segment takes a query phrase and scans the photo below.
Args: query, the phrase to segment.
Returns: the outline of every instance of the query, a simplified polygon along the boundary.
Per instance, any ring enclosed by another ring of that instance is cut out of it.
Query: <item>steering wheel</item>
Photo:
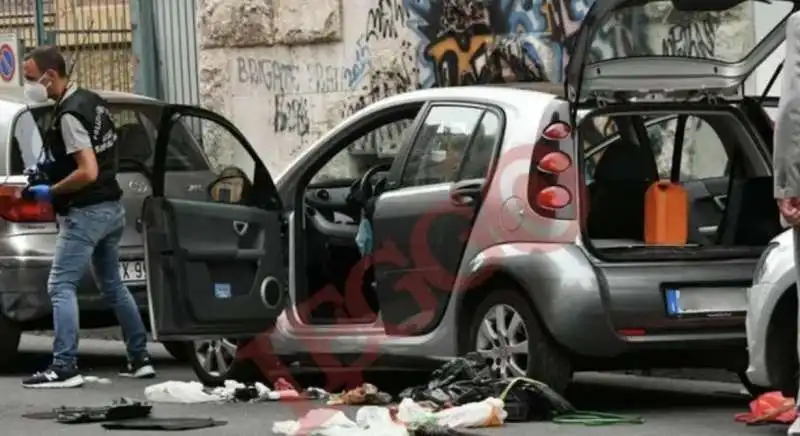
[[[363,204],[367,199],[373,195],[373,186],[371,180],[378,172],[387,171],[391,166],[391,162],[386,162],[374,166],[368,169],[362,177],[350,187],[350,192],[347,198],[347,202],[356,202]]]

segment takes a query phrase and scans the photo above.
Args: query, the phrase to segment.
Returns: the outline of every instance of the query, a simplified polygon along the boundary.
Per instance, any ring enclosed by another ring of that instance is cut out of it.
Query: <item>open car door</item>
[[[283,238],[284,214],[277,190],[266,168],[241,132],[223,117],[212,112],[191,106],[166,105],[158,129],[153,168],[153,196],[145,201],[142,214],[145,245],[150,318],[154,338],[158,340],[187,340],[212,337],[254,336],[271,328],[285,306],[287,297],[288,267],[285,242]],[[171,168],[180,166],[170,160],[178,158],[169,148],[181,146],[181,141],[192,141],[212,157],[208,171],[175,173]]]
[[[800,0],[596,0],[589,9],[574,40],[573,54],[567,66],[566,93],[572,103],[591,101],[617,102],[639,97],[683,101],[694,98],[739,98],[742,94],[742,84],[761,63],[782,44],[785,38],[785,25],[790,14],[797,9]],[[769,19],[759,20],[760,29],[755,29],[755,14]]]

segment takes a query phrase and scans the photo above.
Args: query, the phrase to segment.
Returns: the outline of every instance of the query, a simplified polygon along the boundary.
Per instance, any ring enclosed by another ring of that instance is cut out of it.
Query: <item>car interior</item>
[[[738,110],[707,111],[681,114],[676,111],[656,111],[644,113],[618,115],[600,112],[586,117],[579,127],[583,153],[583,174],[587,188],[588,212],[585,216],[583,241],[599,258],[610,261],[704,259],[758,257],[771,239],[782,231],[777,205],[773,199],[772,177],[769,168],[769,151],[772,141],[768,118],[760,106],[749,101]],[[683,244],[655,244],[645,242],[646,191],[659,180],[667,180],[679,185],[686,194],[688,226],[688,236]],[[749,118],[764,141],[756,141],[745,131],[741,120],[744,115]]]
[[[306,224],[304,242],[305,250],[297,255],[304,259],[300,264],[305,264],[305,276],[297,278],[306,281],[305,286],[298,286],[297,307],[298,314],[305,323],[321,325],[339,323],[373,323],[379,311],[377,295],[373,287],[372,268],[362,261],[363,257],[356,243],[356,236],[360,222],[371,217],[375,200],[384,189],[389,171],[406,129],[410,126],[420,108],[416,107],[381,120],[343,141],[341,150],[332,158],[320,160],[316,170],[308,171],[313,175],[304,187],[303,216]]]

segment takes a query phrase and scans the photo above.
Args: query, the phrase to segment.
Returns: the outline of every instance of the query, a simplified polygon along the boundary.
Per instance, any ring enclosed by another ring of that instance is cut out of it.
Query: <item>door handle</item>
[[[713,200],[719,209],[723,211],[726,209],[727,201],[727,197],[729,197],[725,194],[721,194],[723,195],[717,195],[712,197]]]
[[[457,205],[471,205],[480,198],[483,192],[485,183],[485,180],[466,180],[468,181],[457,182],[450,188],[449,195],[452,201]]]

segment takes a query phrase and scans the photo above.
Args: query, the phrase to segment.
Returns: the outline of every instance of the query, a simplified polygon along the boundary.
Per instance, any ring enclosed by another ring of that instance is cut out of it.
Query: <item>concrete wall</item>
[[[563,67],[569,58],[569,41],[589,7],[590,0],[405,0],[200,0],[198,22],[201,101],[206,106],[223,113],[233,120],[254,144],[273,172],[282,169],[292,158],[340,120],[368,104],[389,95],[423,87],[524,80],[561,82]],[[697,20],[689,22],[672,17],[666,9],[657,5],[640,17],[621,16],[619,24],[603,30],[594,51],[609,58],[628,49],[658,51],[736,59],[753,46],[752,6],[742,7],[722,20]],[[390,153],[397,135],[389,132],[379,141],[367,141],[353,148],[352,154]],[[644,35],[625,29],[638,29],[634,20],[660,22],[658,29]]]

